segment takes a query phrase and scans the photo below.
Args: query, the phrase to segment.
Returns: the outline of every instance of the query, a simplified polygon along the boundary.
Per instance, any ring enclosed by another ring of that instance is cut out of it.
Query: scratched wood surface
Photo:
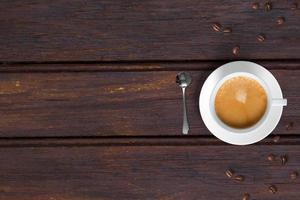
[[[252,2],[247,0],[184,0],[148,0],[144,1],[128,0],[90,0],[86,1],[80,0],[46,0],[42,1],[32,0],[5,0],[0,3],[0,61],[6,62],[13,61],[37,61],[41,62],[54,61],[100,61],[163,60],[201,60],[232,59],[298,59],[300,49],[300,10],[290,10],[293,1],[272,0],[273,9],[269,12],[265,12],[263,7],[264,1],[260,1],[260,7],[257,11],[251,8]],[[225,27],[231,27],[234,31],[229,35],[213,32],[210,25],[214,22],[219,22]],[[267,39],[264,43],[260,44],[256,41],[256,36],[261,32],[265,34]],[[237,58],[231,54],[231,49],[238,44],[241,48],[240,54]],[[285,16],[286,22],[281,26],[276,25],[277,16]]]
[[[0,73],[0,137],[33,137],[100,136],[165,136],[170,135],[177,136],[181,134],[182,118],[182,100],[181,91],[174,81],[178,71],[147,71],[143,72],[56,72],[44,73],[40,72],[30,73]],[[282,86],[284,97],[288,99],[288,107],[284,108],[283,117],[273,134],[299,134],[300,111],[299,106],[300,70],[282,70],[276,69],[271,71]],[[189,71],[193,79],[191,86],[187,89],[187,95],[188,115],[191,128],[190,135],[211,135],[203,123],[199,113],[198,100],[202,84],[211,72],[210,70],[199,70],[197,71]]]

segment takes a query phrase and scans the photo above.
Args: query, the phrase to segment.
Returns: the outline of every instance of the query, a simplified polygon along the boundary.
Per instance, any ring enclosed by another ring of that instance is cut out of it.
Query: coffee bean
[[[246,178],[242,175],[238,175],[234,177],[234,180],[238,182],[243,182],[245,179]]]
[[[268,161],[275,161],[276,157],[274,154],[269,154],[267,158]]]
[[[242,200],[249,200],[250,198],[250,194],[248,193],[244,193]]]
[[[288,159],[287,155],[283,155],[281,156],[280,157],[282,166],[283,165],[285,165],[287,163]]]
[[[270,2],[266,2],[264,5],[265,11],[268,12],[272,9],[272,4]]]
[[[295,172],[290,173],[290,179],[294,180],[298,178],[298,174],[299,176],[298,172],[294,171]]]
[[[280,136],[275,136],[273,139],[273,141],[274,143],[278,143],[280,139]]]
[[[234,174],[234,171],[231,169],[227,169],[225,172],[225,173],[228,178],[232,178]]]
[[[223,33],[227,34],[225,33],[231,33],[232,31],[232,29],[228,27],[227,27],[223,29]]]
[[[268,187],[268,191],[273,194],[275,194],[277,191],[277,187],[275,185],[271,185]]]
[[[220,32],[222,29],[222,28],[221,24],[217,23],[213,23],[212,25],[212,29],[216,32]]]
[[[291,122],[286,125],[286,130],[291,130],[293,128],[294,124],[295,123]]]
[[[260,42],[264,42],[266,38],[264,34],[260,33],[262,34],[260,34],[257,36],[257,40]]]
[[[281,16],[279,17],[278,17],[276,21],[278,25],[282,25],[285,21],[285,18]]]
[[[233,46],[232,52],[234,55],[238,55],[240,51],[240,47],[238,45],[234,47]]]
[[[298,3],[293,3],[291,6],[291,10],[295,10],[298,9]]]
[[[253,4],[252,2],[252,9],[257,10],[259,7],[259,3],[258,2],[254,2]]]

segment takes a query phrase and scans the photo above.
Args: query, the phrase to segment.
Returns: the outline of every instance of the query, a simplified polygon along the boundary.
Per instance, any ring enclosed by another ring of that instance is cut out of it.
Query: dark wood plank
[[[300,156],[300,146],[291,146],[279,145],[275,146],[263,145],[253,145],[241,147],[235,146],[211,146],[201,145],[199,146],[140,146],[56,147],[0,148],[1,163],[0,168],[1,173],[0,180],[0,200],[47,200],[62,199],[66,200],[83,199],[150,199],[171,200],[175,199],[224,200],[241,199],[244,192],[250,193],[253,199],[277,200],[297,200],[300,194],[299,188],[300,179],[292,181],[289,178],[289,172],[299,170]],[[233,168],[237,174],[245,175],[246,180],[242,183],[237,183],[227,178],[224,173],[227,168]],[[289,159],[286,166],[281,166],[278,161],[271,163],[265,158],[271,153],[278,155],[287,154]],[[267,188],[268,184],[275,184],[279,191],[275,194],[270,194]]]
[[[231,59],[241,58],[254,59],[298,59],[300,47],[300,10],[291,11],[292,1],[286,1],[276,0],[272,1],[273,9],[269,12],[265,12],[261,1],[259,10],[252,10],[250,1],[244,0],[240,1],[230,0],[223,1],[211,0],[163,0],[140,1],[130,0],[99,1],[95,0],[78,1],[64,0],[46,0],[42,1],[28,0],[12,0],[8,1],[1,1],[0,10],[0,61],[6,62],[11,61],[17,62],[24,61],[77,61],[152,60],[186,60]],[[211,30],[211,24],[216,21],[220,22],[225,27],[232,27],[233,31],[232,35],[224,35],[220,33],[216,33]],[[239,43],[242,51],[238,57],[232,56],[231,49]],[[266,35],[266,41],[260,45],[256,40],[256,36],[262,32]],[[286,24],[280,26],[275,25],[277,16],[285,16]]]
[[[68,137],[105,136],[138,136],[181,135],[182,115],[182,102],[181,91],[175,83],[175,77],[178,71],[164,71],[156,72],[149,71],[145,72],[88,72],[82,73],[60,72],[44,73],[40,72],[30,73],[0,73],[0,137]],[[271,70],[282,86],[284,95],[288,100],[288,107],[284,109],[283,117],[273,134],[283,134],[298,135],[300,119],[299,90],[300,70]],[[201,119],[198,108],[198,99],[201,86],[211,71],[190,71],[193,78],[193,83],[187,90],[188,113],[191,129],[190,135],[210,135]],[[287,128],[290,123],[294,125]]]

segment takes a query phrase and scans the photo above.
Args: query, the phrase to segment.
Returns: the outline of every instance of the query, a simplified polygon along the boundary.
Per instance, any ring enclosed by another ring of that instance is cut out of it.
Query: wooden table
[[[0,2],[0,62],[0,200],[42,200],[151,199],[172,200],[176,199],[219,200],[242,199],[244,193],[249,193],[252,199],[275,200],[296,200],[300,198],[300,178],[291,181],[289,174],[294,171],[300,172],[300,25],[300,9],[291,10],[293,1],[273,0],[270,12],[264,11],[264,2],[260,0],[258,10],[252,9],[252,1],[182,0],[147,0],[143,1],[127,0],[43,0],[12,0]],[[214,69],[232,60],[249,60],[259,63],[271,71],[278,80],[288,101],[279,125],[270,136],[257,144],[246,146],[235,146],[226,144],[215,138],[207,129],[203,123],[198,110],[198,97],[203,82]],[[182,118],[181,91],[175,83],[175,76],[180,71],[187,71],[192,75],[193,81],[187,92],[188,115],[190,122],[190,134],[186,136],[181,135]],[[230,168],[246,178],[244,182],[237,182],[226,177],[225,171]],[[232,27],[232,34],[212,31],[211,24],[218,21],[224,27]],[[282,167],[279,155],[288,155],[288,162]],[[275,185],[278,190],[274,195],[267,190],[270,185]],[[234,56],[231,49],[238,44],[241,52]],[[265,42],[258,42],[256,38],[262,32],[266,37]],[[275,20],[282,15],[286,22],[279,26]],[[267,160],[269,153],[277,157],[273,163]]]

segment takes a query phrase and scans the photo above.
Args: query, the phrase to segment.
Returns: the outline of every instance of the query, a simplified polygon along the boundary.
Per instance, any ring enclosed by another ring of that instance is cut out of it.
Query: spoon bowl
[[[184,72],[180,72],[182,73],[178,73],[176,77],[176,82],[181,88],[185,88],[191,84],[191,80],[192,80],[190,75]]]

